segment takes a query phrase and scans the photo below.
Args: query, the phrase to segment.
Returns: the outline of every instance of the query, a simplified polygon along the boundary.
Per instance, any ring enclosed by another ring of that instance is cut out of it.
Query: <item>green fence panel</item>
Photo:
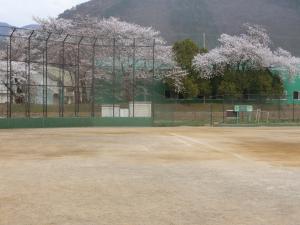
[[[0,119],[0,129],[28,128],[58,128],[67,127],[65,128],[72,127],[149,127],[153,125],[153,122],[151,118],[29,118],[14,118],[12,119]]]

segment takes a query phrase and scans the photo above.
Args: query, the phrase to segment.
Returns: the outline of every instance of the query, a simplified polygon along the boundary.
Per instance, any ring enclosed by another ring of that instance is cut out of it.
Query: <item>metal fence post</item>
[[[224,103],[225,99],[223,95],[223,103],[222,107],[223,113],[223,125],[225,122],[225,101]]]
[[[293,122],[295,122],[295,100],[293,96]]]
[[[113,75],[112,73],[113,77],[113,118],[115,118],[115,101],[116,95],[115,97],[116,86],[115,88],[116,82],[116,73],[115,69],[116,65],[115,66],[116,62],[116,38],[114,38],[113,41]]]
[[[155,105],[155,95],[154,97],[155,93],[154,91],[155,83],[155,53],[156,41],[154,38],[153,42],[152,51],[152,77],[151,94],[151,106],[152,104],[151,108],[152,120],[154,124],[155,118],[155,113],[154,109]]]
[[[9,118],[9,104],[10,92],[8,84],[9,86],[9,69],[10,71],[9,66],[9,46],[7,46],[7,67],[6,82],[6,89],[7,93],[6,91],[7,96],[5,97],[7,97],[6,110],[7,112],[6,117]]]
[[[27,68],[28,69],[27,74],[27,108],[26,113],[28,118],[30,118],[31,112],[31,39],[34,33],[34,31],[33,30],[30,34],[30,36],[28,38],[28,45]]]
[[[60,98],[61,109],[60,116],[63,117],[64,117],[64,112],[65,108],[64,110],[65,94],[65,44],[69,36],[68,33],[63,40],[62,57],[62,70],[61,87],[61,100]]]
[[[79,116],[80,106],[80,87],[79,89],[80,83],[80,48],[81,42],[82,42],[84,37],[82,37],[84,36],[80,37],[80,39],[78,43],[77,50],[77,70],[76,83],[75,81],[76,85],[76,94],[77,92],[75,99],[76,97],[75,108],[75,116],[77,117]]]
[[[210,121],[212,127],[213,125],[213,105],[211,102],[210,107]]]
[[[44,86],[45,95],[43,101],[43,109],[44,117],[48,117],[48,45],[50,38],[52,34],[50,33],[49,32],[45,42],[45,80],[43,84]]]
[[[9,82],[8,86],[9,90],[9,110],[8,117],[11,118],[12,116],[12,108],[13,96],[13,92],[12,88],[13,90],[12,77],[12,69],[13,71],[12,64],[12,39],[14,34],[16,30],[16,28],[13,28],[13,30],[10,36],[9,53]]]
[[[42,95],[43,101],[43,117],[45,117],[45,51],[43,51],[42,60],[42,66],[43,82],[43,97]]]
[[[280,123],[281,117],[281,100],[279,96],[278,107],[278,117]]]
[[[93,44],[92,57],[92,88],[91,93],[92,97],[91,112],[91,116],[94,117],[95,117],[95,51],[97,40],[97,39],[96,37]]]
[[[135,116],[135,80],[136,64],[136,40],[134,37],[133,44],[133,70],[132,85],[132,96],[133,112],[133,119]]]

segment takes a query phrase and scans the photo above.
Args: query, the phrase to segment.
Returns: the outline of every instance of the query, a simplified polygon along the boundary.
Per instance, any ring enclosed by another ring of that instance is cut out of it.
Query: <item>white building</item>
[[[7,103],[7,90],[5,86],[5,85],[0,83],[0,104],[2,104]]]

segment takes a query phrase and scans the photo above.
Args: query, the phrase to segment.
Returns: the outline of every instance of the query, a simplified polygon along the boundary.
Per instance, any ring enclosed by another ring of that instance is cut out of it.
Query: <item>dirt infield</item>
[[[7,130],[0,130],[0,225],[57,225],[213,225],[300,225],[300,128],[182,128],[114,128]]]

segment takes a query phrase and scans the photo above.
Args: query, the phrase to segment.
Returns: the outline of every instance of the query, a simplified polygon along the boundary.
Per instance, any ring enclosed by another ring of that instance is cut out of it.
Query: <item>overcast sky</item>
[[[70,8],[80,3],[88,1],[89,0],[0,0],[0,21],[9,23],[10,25],[17,26],[22,26],[34,23],[33,16],[43,17],[50,17],[48,16],[55,17],[61,13],[65,10]]]

